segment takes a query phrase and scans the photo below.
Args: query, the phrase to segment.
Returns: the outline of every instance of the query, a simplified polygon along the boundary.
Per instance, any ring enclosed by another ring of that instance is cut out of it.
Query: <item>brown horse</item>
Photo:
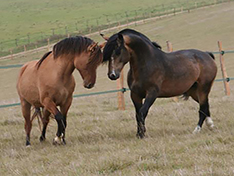
[[[154,42],[152,42],[144,35],[136,31],[129,29],[125,29],[116,34],[112,35],[108,40],[103,52],[103,62],[109,61],[109,68],[108,75],[111,80],[115,80],[119,78],[120,73],[125,64],[129,62],[130,64],[130,69],[128,73],[128,85],[131,91],[131,98],[135,107],[138,129],[137,133],[138,137],[143,138],[145,134],[145,119],[151,106],[157,98],[178,96],[179,95],[183,95],[188,98],[190,95],[200,106],[198,124],[194,131],[196,133],[200,130],[205,119],[207,123],[208,127],[212,128],[214,126],[211,118],[210,117],[208,98],[209,93],[217,72],[217,67],[214,61],[214,57],[212,53],[192,49],[190,50],[183,50],[170,53],[164,53],[159,45]]]
[[[35,107],[37,112],[43,106],[43,129],[40,137],[40,141],[44,141],[50,114],[54,115],[58,125],[58,129],[54,140],[54,144],[59,143],[65,144],[65,130],[67,122],[66,121],[67,113],[72,102],[72,96],[75,86],[75,81],[72,74],[75,68],[78,70],[83,80],[83,84],[85,88],[91,88],[94,86],[96,79],[96,70],[98,66],[102,61],[102,55],[101,48],[94,42],[90,39],[85,37],[78,36],[76,37],[67,38],[59,42],[53,47],[53,51],[46,53],[41,60],[28,62],[21,68],[17,84],[17,90],[21,101],[22,113],[25,119],[26,142],[26,146],[30,145],[30,133],[32,126],[32,122],[30,112],[31,106]],[[59,106],[60,110],[56,107]]]

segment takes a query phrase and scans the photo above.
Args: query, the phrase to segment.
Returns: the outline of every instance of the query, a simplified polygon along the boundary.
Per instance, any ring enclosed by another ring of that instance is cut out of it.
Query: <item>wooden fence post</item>
[[[124,96],[124,92],[118,92],[118,109],[121,110],[125,110],[125,105]],[[117,81],[117,88],[119,89],[123,89],[124,87],[124,70],[122,69],[120,76],[120,77]]]
[[[218,45],[220,54],[220,63],[222,75],[224,86],[225,90],[225,94],[229,96],[230,94],[230,89],[229,82],[227,80],[228,77],[227,74],[224,62],[224,56],[223,58],[224,51],[222,49],[222,42],[220,41],[218,41]]]
[[[167,41],[166,40],[167,46],[168,53],[169,52],[173,52],[173,50],[171,42]],[[178,102],[178,97],[172,97],[172,98],[174,102]]]
[[[11,56],[11,61],[13,58],[13,50],[11,48],[10,52]]]

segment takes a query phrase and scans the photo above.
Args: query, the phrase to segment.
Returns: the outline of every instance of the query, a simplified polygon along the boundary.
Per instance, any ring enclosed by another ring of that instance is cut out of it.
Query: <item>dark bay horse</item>
[[[72,74],[75,69],[78,70],[83,80],[83,84],[85,88],[91,88],[94,86],[96,79],[96,70],[98,66],[102,61],[102,54],[100,46],[92,40],[88,38],[80,36],[67,38],[59,42],[54,46],[52,51],[45,54],[41,60],[28,62],[21,68],[17,84],[17,90],[21,101],[22,113],[25,119],[26,142],[26,146],[30,146],[30,133],[32,126],[31,114],[30,113],[31,106],[35,107],[36,111],[40,111],[40,108],[43,107],[43,129],[40,137],[40,141],[45,140],[45,136],[50,114],[54,115],[58,125],[58,129],[54,140],[54,144],[65,143],[65,133],[67,113],[72,102],[72,96],[75,86],[75,81]],[[59,106],[60,110],[56,107]]]
[[[113,35],[108,39],[103,52],[103,62],[109,61],[108,71],[108,75],[111,80],[115,80],[119,78],[121,71],[126,63],[130,62],[130,69],[128,73],[128,85],[131,91],[131,98],[135,107],[137,124],[138,128],[137,132],[137,136],[141,138],[145,137],[145,119],[151,106],[157,98],[170,97],[181,95],[183,95],[187,98],[191,96],[200,106],[198,124],[193,133],[199,132],[205,119],[209,128],[214,127],[213,122],[210,116],[208,97],[210,91],[217,72],[217,67],[214,61],[214,57],[212,53],[192,49],[188,50],[182,50],[170,53],[163,52],[158,44],[149,40],[146,36],[136,31],[129,29],[125,29]]]

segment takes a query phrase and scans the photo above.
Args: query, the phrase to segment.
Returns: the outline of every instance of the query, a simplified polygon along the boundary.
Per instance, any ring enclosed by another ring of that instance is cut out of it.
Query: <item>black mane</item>
[[[112,35],[107,42],[103,51],[103,62],[107,62],[111,57],[113,50],[114,50],[118,48],[117,41],[118,33],[117,33],[113,35]],[[152,42],[148,37],[141,33],[131,29],[125,29],[121,31],[120,30],[119,34],[133,34],[139,36],[143,39],[148,43],[159,49],[161,49],[161,46],[155,42]]]
[[[50,53],[51,55],[52,51],[48,51],[50,52],[45,53],[41,59],[37,62],[37,70],[39,68],[42,63],[49,55]]]
[[[62,40],[55,45],[54,44],[53,51],[54,57],[55,59],[60,56],[66,54],[64,55],[70,54],[74,55],[78,55],[80,54],[87,49],[87,47],[93,43],[93,40],[89,39],[90,38],[79,36],[75,36],[77,37],[72,37],[66,38]]]
[[[53,50],[46,53],[44,55],[38,62],[37,65],[37,69],[38,69],[44,60],[48,57],[50,53],[53,53],[55,59],[61,56],[62,55],[78,55],[87,50],[88,46],[92,44],[93,42],[94,41],[89,38],[80,36],[75,36],[77,37],[72,37],[66,38],[54,45]],[[98,53],[99,55],[100,53],[98,49],[92,56],[94,57],[98,57]],[[90,60],[90,63],[92,63],[96,62],[96,60],[94,61]]]

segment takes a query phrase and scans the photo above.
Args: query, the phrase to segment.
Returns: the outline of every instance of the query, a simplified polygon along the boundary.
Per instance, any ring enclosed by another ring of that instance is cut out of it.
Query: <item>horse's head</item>
[[[83,83],[84,87],[89,89],[93,87],[96,81],[96,71],[98,66],[102,61],[102,56],[101,47],[96,43],[91,43],[87,48],[87,50],[86,50],[79,55],[74,61],[74,64],[80,73],[83,80]]]
[[[119,78],[121,70],[122,70],[124,66],[130,59],[130,55],[127,48],[126,48],[123,35],[120,33],[116,34],[115,34],[109,38],[105,46],[103,53],[103,62],[105,62],[109,61],[108,72],[108,76],[111,80],[115,80]]]

